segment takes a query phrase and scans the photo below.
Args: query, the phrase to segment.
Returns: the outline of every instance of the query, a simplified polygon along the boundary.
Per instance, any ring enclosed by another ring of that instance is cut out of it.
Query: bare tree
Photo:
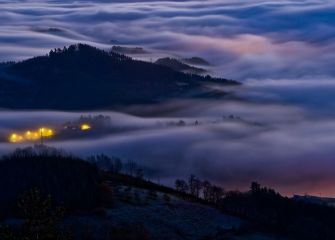
[[[115,173],[119,173],[121,172],[123,167],[123,163],[122,163],[121,159],[117,158],[114,158],[112,162],[111,169],[110,168],[111,172]]]
[[[210,182],[206,180],[206,182],[205,180],[202,184],[203,188],[203,196],[204,200],[209,201],[210,201],[211,192],[212,190],[212,186]]]
[[[182,193],[186,193],[189,189],[189,187],[186,181],[179,179],[178,178],[175,182],[175,186],[176,190]]]
[[[211,200],[213,203],[217,203],[221,200],[224,195],[224,189],[218,186],[213,185],[212,187],[211,194]]]
[[[134,175],[137,167],[137,165],[134,161],[130,160],[128,160],[125,166],[126,166],[127,173],[132,176]]]
[[[261,185],[257,182],[252,182],[250,187],[250,191],[252,194],[256,194],[256,193],[260,192],[261,188]]]
[[[191,174],[189,178],[189,184],[190,194],[196,197],[199,197],[200,196],[200,192],[202,188],[202,184],[201,182],[195,175]]]
[[[189,191],[191,195],[195,196],[196,192],[195,185],[196,178],[195,175],[191,174],[189,177],[188,181],[189,187]]]
[[[195,194],[193,194],[197,197],[200,197],[200,193],[202,188],[202,182],[197,178],[195,178],[194,183]]]

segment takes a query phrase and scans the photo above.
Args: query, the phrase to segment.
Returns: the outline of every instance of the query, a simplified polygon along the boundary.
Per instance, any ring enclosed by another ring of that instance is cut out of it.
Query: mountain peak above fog
[[[136,60],[112,51],[107,52],[85,44],[79,44],[52,50],[47,55],[36,57],[16,63],[9,63],[0,65],[0,85],[2,90],[0,94],[0,107],[23,108],[78,109],[88,109],[107,108],[118,105],[151,103],[174,97],[181,97],[196,89],[200,89],[205,83],[237,84],[237,82],[219,78],[187,74],[176,71],[170,68],[147,62]]]

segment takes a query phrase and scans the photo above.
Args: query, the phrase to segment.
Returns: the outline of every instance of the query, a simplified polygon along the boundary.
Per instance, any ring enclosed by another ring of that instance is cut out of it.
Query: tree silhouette
[[[13,239],[22,240],[42,240],[66,240],[71,239],[70,234],[66,232],[60,228],[60,222],[64,215],[64,207],[53,207],[52,201],[50,195],[44,198],[39,190],[35,188],[27,191],[21,197],[18,202],[18,206],[21,211],[24,222],[20,231],[13,231],[8,227],[2,227],[0,233],[1,239],[8,240],[15,240]]]
[[[178,178],[175,182],[175,186],[176,190],[182,193],[187,193],[187,192],[189,189],[189,187],[186,181],[179,179]]]
[[[210,182],[206,180],[206,182],[205,180],[202,184],[203,188],[203,196],[204,200],[209,201],[211,200],[211,194],[212,196],[211,190],[212,192],[212,186]]]
[[[201,182],[195,175],[191,174],[188,180],[189,188],[191,196],[192,195],[196,197],[199,197],[200,196],[200,192],[202,188],[202,184]]]

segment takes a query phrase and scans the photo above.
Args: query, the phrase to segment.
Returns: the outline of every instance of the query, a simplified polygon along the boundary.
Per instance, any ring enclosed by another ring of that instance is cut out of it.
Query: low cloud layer
[[[335,124],[334,115],[319,112],[315,109],[298,105],[294,106],[281,103],[266,103],[257,101],[235,101],[177,100],[157,106],[141,106],[125,109],[129,113],[109,112],[101,113],[111,117],[111,126],[97,136],[84,138],[52,141],[47,143],[84,157],[89,155],[102,153],[127,159],[132,159],[151,172],[150,178],[172,185],[174,180],[179,177],[186,177],[192,173],[217,183],[229,189],[245,189],[251,181],[256,180],[289,195],[299,193],[321,194],[335,197],[334,151],[335,131]],[[1,136],[19,128],[26,128],[43,125],[56,127],[67,121],[75,120],[83,113],[67,112],[2,112],[0,116]],[[2,153],[9,152],[19,145],[2,142],[0,148]],[[257,83],[248,92],[264,93],[264,87],[257,88]],[[185,122],[186,126],[175,126],[181,119]],[[141,112],[143,116],[134,116],[134,112]]]
[[[50,48],[59,47],[78,42],[86,42],[106,49],[114,43],[144,46],[156,54],[166,53],[187,56],[199,55],[208,59],[214,64],[213,70],[215,74],[242,80],[249,78],[300,78],[325,76],[332,77],[335,73],[334,66],[335,58],[333,53],[335,49],[334,13],[335,7],[333,1],[314,1],[310,0],[296,1],[266,1],[262,0],[252,1],[243,0],[173,1],[64,1],[8,1],[0,0],[0,60],[20,59],[46,53]]]

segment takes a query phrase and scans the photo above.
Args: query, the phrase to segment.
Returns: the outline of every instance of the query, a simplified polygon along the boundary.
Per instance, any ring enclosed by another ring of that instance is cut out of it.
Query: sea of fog
[[[148,60],[163,56],[184,57],[199,56],[208,60],[212,65],[213,71],[218,75],[237,80],[252,78],[262,79],[269,78],[300,78],[326,76],[334,76],[335,48],[335,5],[333,0],[271,0],[208,0],[204,1],[192,0],[183,1],[155,0],[136,1],[130,0],[115,1],[97,0],[0,0],[0,61],[20,60],[39,55],[44,55],[53,48],[61,48],[66,45],[82,42],[108,49],[115,45],[143,46],[149,53],[142,57]]]
[[[146,176],[155,181],[170,185],[178,178],[186,178],[190,173],[217,183],[228,189],[245,189],[252,180],[275,188],[286,195],[310,193],[308,194],[335,196],[335,147],[335,114],[333,102],[335,87],[331,80],[316,81],[312,80],[306,81],[283,80],[279,81],[248,81],[242,87],[226,89],[240,96],[241,100],[176,100],[152,106],[135,106],[117,111],[108,111],[100,113],[111,117],[109,129],[99,135],[82,138],[52,141],[46,143],[83,157],[102,153],[134,161],[144,168]],[[83,114],[101,114],[90,112],[21,111],[7,111],[3,110],[0,115],[0,133],[2,137],[17,129],[45,126],[60,126],[67,121],[73,121]],[[3,155],[18,147],[28,146],[32,144],[11,144],[4,141],[0,144],[0,150]],[[181,119],[185,122],[185,126],[177,126]]]
[[[241,101],[215,100],[177,100],[154,106],[137,106],[117,112],[104,112],[112,118],[110,131],[90,138],[61,140],[47,143],[81,156],[102,153],[134,160],[144,167],[149,178],[171,185],[176,177],[186,177],[191,173],[220,184],[228,189],[235,188],[244,189],[254,180],[275,188],[286,194],[305,193],[335,196],[334,152],[335,134],[334,98],[335,94],[334,67],[335,31],[335,5],[333,0],[316,1],[312,0],[272,0],[210,0],[166,1],[152,0],[140,1],[124,0],[120,1],[88,0],[79,1],[67,0],[0,0],[0,61],[19,60],[45,54],[52,48],[83,42],[105,49],[110,49],[113,45],[140,46],[149,52],[139,58],[152,61],[161,56],[186,57],[197,56],[206,58],[211,64],[209,73],[244,82],[244,86],[229,90],[240,96]],[[58,126],[67,121],[76,120],[82,113],[77,112],[27,111],[3,111],[0,115],[0,151],[4,154],[19,146],[5,142],[7,135],[12,131],[44,125]],[[179,120],[185,120],[186,126],[174,126]]]

